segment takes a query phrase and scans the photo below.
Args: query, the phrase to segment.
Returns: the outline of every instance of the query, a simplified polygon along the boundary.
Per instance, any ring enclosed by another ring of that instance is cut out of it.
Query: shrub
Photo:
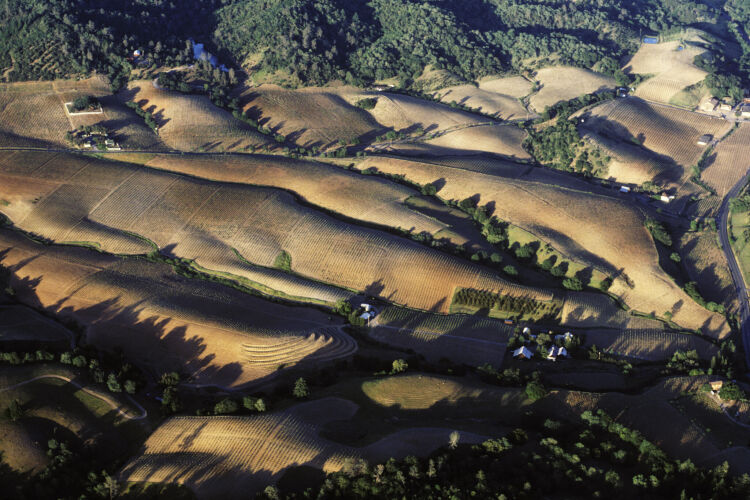
[[[377,103],[377,97],[367,98],[359,100],[355,103],[356,107],[366,110],[373,110]]]
[[[234,401],[228,398],[218,401],[214,407],[214,414],[218,415],[229,414],[235,413],[238,409],[238,404]]]
[[[744,392],[736,383],[732,382],[725,382],[719,391],[719,395],[721,399],[726,400],[744,400],[745,396]]]
[[[278,254],[274,262],[274,267],[286,271],[291,271],[291,257],[289,253],[285,251]]]
[[[530,400],[535,401],[540,399],[546,396],[548,392],[540,382],[532,380],[527,383],[525,390],[525,393]]]
[[[293,397],[300,399],[305,398],[309,396],[309,388],[307,383],[304,378],[298,378],[295,383],[293,390]]]
[[[393,361],[392,366],[391,374],[396,374],[401,373],[407,370],[408,369],[408,365],[406,361],[402,359],[397,359]]]
[[[583,285],[580,279],[576,277],[566,278],[562,283],[565,288],[570,290],[579,291],[583,289]]]
[[[512,265],[508,265],[504,266],[503,271],[504,273],[510,276],[517,276],[518,272],[516,268]]]

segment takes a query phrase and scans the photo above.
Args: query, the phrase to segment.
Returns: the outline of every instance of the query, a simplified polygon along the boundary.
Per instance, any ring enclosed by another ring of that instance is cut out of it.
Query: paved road
[[[747,183],[750,176],[750,170],[744,177],[728,192],[723,201],[718,213],[719,225],[719,236],[722,248],[729,266],[732,277],[736,287],[740,306],[739,311],[739,316],[741,335],[744,347],[746,359],[746,368],[750,368],[750,307],[748,304],[748,291],[740,268],[731,246],[728,231],[729,203],[731,199],[736,197]]]
[[[0,392],[8,391],[27,384],[40,380],[48,378],[62,380],[73,385],[86,393],[103,401],[111,408],[124,418],[131,420],[141,420],[147,418],[147,411],[138,403],[131,398],[131,403],[137,407],[142,414],[133,416],[123,410],[115,400],[107,395],[101,393],[87,388],[79,384],[68,377],[62,375],[52,374],[48,374],[35,377],[7,387],[0,389]]]

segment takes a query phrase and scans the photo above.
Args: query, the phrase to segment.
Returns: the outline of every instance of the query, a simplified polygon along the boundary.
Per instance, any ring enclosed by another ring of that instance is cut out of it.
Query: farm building
[[[531,329],[528,327],[524,327],[522,331],[523,334],[526,335],[530,334],[531,333]]]
[[[517,359],[530,359],[533,357],[533,353],[530,349],[525,346],[522,346],[517,349],[513,351],[513,357]]]
[[[623,98],[621,97],[627,97],[629,94],[629,88],[625,87],[618,87],[616,91],[617,93],[617,97]]]
[[[712,391],[719,391],[723,386],[723,381],[719,380],[720,381],[714,381],[710,382],[710,386]]]
[[[740,108],[740,113],[743,118],[750,118],[750,105],[748,104],[743,104]]]
[[[709,99],[704,101],[701,105],[701,109],[704,111],[714,111],[717,107],[719,105],[719,101],[716,97],[712,97]]]
[[[712,141],[713,137],[709,134],[704,134],[698,139],[697,144],[703,146],[707,145]]]
[[[563,347],[557,347],[553,346],[550,350],[549,355],[548,353],[547,359],[555,362],[558,358],[563,357],[563,358],[568,356],[567,350]]]
[[[627,186],[621,186],[619,189],[620,192],[623,193],[629,193],[631,189]]]
[[[720,110],[723,111],[731,111],[732,109],[732,105],[728,103],[722,103],[720,106]]]
[[[674,200],[676,196],[672,195],[661,194],[660,197],[660,201],[665,202],[663,203],[668,203]]]
[[[643,39],[643,43],[648,44],[657,44],[660,42],[659,41],[658,37],[654,36],[644,36]]]

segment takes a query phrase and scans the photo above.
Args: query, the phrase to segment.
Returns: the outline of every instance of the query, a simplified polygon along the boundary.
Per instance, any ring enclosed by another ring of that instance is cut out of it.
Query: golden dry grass
[[[478,85],[479,89],[496,94],[504,95],[516,98],[524,97],[532,92],[533,83],[521,76],[501,77],[488,76],[479,80]]]
[[[621,173],[625,179],[638,179],[654,172],[653,179],[668,183],[673,182],[681,185],[690,174],[690,167],[697,163],[706,147],[697,144],[698,138],[706,133],[717,139],[731,129],[731,123],[721,119],[664,106],[652,104],[637,98],[630,97],[607,102],[592,109],[582,116],[585,120],[581,127],[584,132],[592,132],[609,139],[603,145],[617,157],[614,173]],[[632,168],[633,174],[623,174]],[[623,142],[621,148],[616,141]],[[660,166],[654,169],[654,162]]]
[[[454,103],[467,106],[482,113],[492,115],[499,119],[510,120],[526,119],[529,114],[517,97],[503,93],[497,90],[489,90],[494,86],[489,82],[483,86],[467,84],[444,88],[437,91],[433,94],[446,104]],[[513,84],[507,84],[504,89],[502,83],[496,83],[495,87],[507,91],[518,91]]]
[[[6,230],[0,234],[0,250],[3,254],[3,264],[10,267],[16,276],[11,283],[20,296],[62,316],[70,316],[88,327],[86,341],[106,349],[121,348],[127,356],[160,372],[174,370],[190,373],[194,383],[233,386],[241,386],[275,376],[280,366],[323,361],[348,356],[356,350],[356,343],[322,312],[311,309],[274,304],[219,285],[181,278],[168,266],[135,259],[124,260],[83,249],[68,247],[47,247],[34,243],[20,235]]]
[[[481,204],[494,202],[496,215],[536,236],[573,260],[593,266],[606,274],[617,276],[624,271],[635,285],[632,289],[620,278],[616,279],[610,291],[619,296],[634,309],[646,312],[653,311],[660,315],[665,311],[672,311],[676,322],[688,328],[703,328],[705,333],[722,337],[729,332],[726,323],[720,316],[710,313],[698,305],[684,293],[658,265],[658,256],[652,238],[644,226],[642,214],[624,202],[611,198],[535,182],[498,177],[451,167],[387,157],[366,159],[359,164],[360,168],[375,167],[384,172],[405,175],[408,179],[423,184],[439,181],[444,184],[438,194],[447,199],[462,199],[479,194]]]
[[[665,103],[669,103],[671,99],[686,87],[698,83],[706,77],[707,73],[694,65],[693,61],[695,57],[705,52],[705,49],[677,41],[655,44],[642,44],[637,52],[625,66],[626,72],[653,76],[639,86],[634,94],[647,100]],[[676,50],[681,46],[684,50]]]
[[[324,147],[335,145],[339,139],[345,140],[370,134],[375,135],[383,128],[366,112],[354,106],[342,98],[335,89],[310,88],[295,90],[289,90],[273,85],[262,85],[245,90],[240,97],[243,109],[262,124],[283,135],[297,144],[307,148],[315,146]]]
[[[530,97],[529,103],[533,109],[540,112],[544,110],[546,106],[552,106],[558,102],[570,100],[584,94],[588,94],[608,89],[612,89],[615,85],[614,80],[610,77],[605,76],[586,69],[571,67],[557,66],[540,69],[537,73],[535,78],[540,82],[541,87],[539,91]]]
[[[249,146],[257,147],[271,144],[273,140],[256,131],[253,127],[235,118],[228,112],[213,105],[207,97],[202,95],[188,95],[173,91],[156,89],[151,81],[140,80],[131,82],[126,90],[118,96],[122,99],[135,102],[144,110],[152,114],[159,128],[159,136],[163,142],[171,148],[188,151],[204,150],[209,151],[219,151],[242,150]]]

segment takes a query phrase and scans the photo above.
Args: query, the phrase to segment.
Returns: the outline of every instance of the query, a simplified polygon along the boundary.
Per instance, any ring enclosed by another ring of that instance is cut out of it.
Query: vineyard
[[[387,344],[406,349],[411,349],[432,361],[438,361],[443,358],[472,366],[479,366],[486,363],[499,367],[504,357],[506,346],[512,327],[498,320],[465,315],[441,315],[418,312],[396,307],[387,307],[378,316],[374,326],[368,333],[371,337]]]
[[[0,341],[7,342],[30,341],[53,344],[64,348],[70,345],[72,333],[59,325],[29,308],[18,305],[0,306]]]
[[[340,140],[347,140],[369,134],[379,134],[384,128],[365,112],[353,106],[341,97],[336,90],[310,88],[299,90],[287,90],[274,85],[260,85],[246,90],[240,97],[243,108],[250,116],[264,126],[270,128],[276,133],[289,138],[299,145],[308,148],[315,146],[323,148],[334,145]]]
[[[704,53],[705,49],[692,44],[685,44],[680,41],[673,41],[656,44],[642,44],[637,52],[625,66],[626,72],[652,76],[639,85],[635,95],[647,100],[665,103],[669,103],[678,93],[687,87],[702,81],[708,74],[693,64],[695,57]]]
[[[698,287],[707,299],[719,303],[723,303],[727,306],[735,302],[734,284],[728,267],[724,260],[723,252],[717,243],[715,234],[711,231],[702,231],[700,232],[687,232],[680,240],[680,247],[683,251],[683,262],[691,280],[698,283]]]
[[[674,168],[670,161],[642,148],[638,145],[605,135],[583,125],[579,129],[582,133],[583,138],[598,148],[605,154],[610,157],[610,161],[607,165],[607,177],[622,183],[628,183],[639,184],[656,179],[663,179],[676,178],[679,174]]]
[[[750,126],[742,122],[737,130],[733,131],[727,138],[720,142],[704,163],[701,179],[715,189],[717,196],[713,197],[717,206],[720,202],[720,198],[724,197],[735,184],[740,180],[750,167]]]
[[[522,144],[527,135],[522,129],[508,125],[485,124],[464,127],[440,134],[437,138],[414,144],[424,146],[423,154],[437,155],[490,153],[520,160],[526,160],[530,158],[529,154],[523,149]],[[408,149],[411,145],[407,143],[403,146]],[[399,145],[395,145],[394,149],[399,151]]]
[[[289,366],[304,360],[326,361],[349,356],[357,346],[326,314],[310,309],[277,305],[219,285],[181,278],[169,267],[140,260],[122,260],[82,249],[39,246],[14,233],[4,232],[2,236],[2,250],[11,249],[3,262],[7,265],[29,261],[17,271],[19,279],[38,281],[34,292],[43,305],[64,316],[70,316],[89,327],[87,341],[106,349],[122,349],[126,355],[160,371],[179,370],[190,374],[197,383],[240,386],[277,374],[280,363]],[[256,363],[263,350],[271,350],[277,363],[267,364]],[[20,285],[17,292],[22,296],[30,292]],[[85,259],[89,266],[77,263]]]
[[[639,310],[669,311],[678,303],[682,303],[673,320],[689,328],[705,328],[705,333],[724,335],[728,331],[724,319],[708,312],[693,301],[667,277],[658,264],[658,257],[651,237],[643,225],[642,215],[628,204],[610,197],[599,196],[586,192],[517,179],[508,179],[436,164],[405,160],[391,157],[366,158],[357,165],[362,169],[373,167],[390,174],[401,174],[415,182],[426,184],[440,180],[444,184],[439,193],[442,198],[458,200],[479,195],[479,205],[494,202],[494,213],[498,218],[518,227],[539,238],[542,244],[547,242],[565,257],[611,276],[619,275],[623,270],[635,285],[631,288],[620,279],[615,279],[610,292],[620,296],[630,307]]]
[[[226,157],[222,156],[179,158],[169,155],[162,155],[148,162],[148,166],[219,181],[275,187],[293,191],[308,202],[351,218],[392,227],[409,229],[416,233],[424,232],[434,233],[447,227],[433,219],[419,214],[404,205],[404,201],[415,194],[413,190],[374,176],[364,176],[320,163],[269,156]]]
[[[159,128],[158,132],[159,136],[169,148],[190,151],[200,150],[213,151],[243,150],[249,147],[257,147],[270,144],[269,139],[258,132],[251,126],[235,118],[228,112],[213,105],[205,95],[188,95],[166,90],[157,90],[150,81],[141,81],[130,82],[128,89],[119,96],[124,100],[136,102],[140,108],[153,116]]]
[[[694,335],[669,332],[659,329],[626,329],[624,330],[590,330],[585,333],[587,346],[595,345],[600,351],[610,352],[622,356],[651,361],[662,361],[669,358],[677,350],[685,351],[696,350],[702,359],[709,359],[718,351],[716,346]]]
[[[235,251],[254,264],[270,268],[282,250],[290,254],[292,270],[304,277],[386,298],[395,303],[440,312],[448,311],[455,286],[474,287],[481,281],[483,287],[512,295],[536,297],[540,292],[530,288],[510,284],[473,264],[390,234],[349,224],[298,205],[292,195],[275,189],[216,183],[138,167],[121,165],[112,171],[118,179],[129,169],[131,174],[113,189],[90,187],[91,179],[106,177],[113,163],[92,159],[85,166],[87,185],[74,183],[82,172],[62,171],[58,177],[69,180],[43,199],[22,220],[14,217],[14,204],[7,207],[9,216],[21,227],[56,241],[80,242],[99,235],[92,243],[114,253],[148,253],[149,244],[128,233],[136,233],[178,257],[189,259],[210,270],[241,270]],[[41,197],[37,194],[28,194],[27,203]],[[34,180],[36,170],[25,176]],[[405,265],[409,266],[410,273],[402,272]],[[51,170],[58,164],[51,161]],[[6,194],[0,185],[0,195]]]
[[[529,98],[530,107],[540,113],[548,106],[552,106],[562,101],[568,101],[584,94],[589,94],[614,88],[616,84],[612,78],[584,69],[572,67],[549,67],[537,71],[536,78],[540,85],[540,90]]]
[[[581,129],[585,132],[592,132],[613,140],[618,140],[629,146],[633,144],[642,146],[652,152],[662,156],[665,162],[674,162],[670,173],[663,172],[653,179],[671,182],[683,181],[692,174],[689,169],[699,160],[706,147],[697,144],[698,138],[707,133],[714,138],[720,138],[731,128],[731,124],[724,120],[673,108],[650,104],[642,100],[634,98],[626,98],[608,102],[594,108],[587,113]],[[635,155],[636,162],[633,168],[638,171],[643,169]],[[619,151],[613,145],[609,147],[618,155]],[[627,157],[630,148],[626,147],[623,156]]]
[[[460,85],[441,89],[432,94],[446,104],[455,103],[492,116],[502,120],[513,120],[526,119],[529,114],[517,97],[509,95],[487,88],[493,85],[487,84],[478,86],[469,84]],[[515,90],[512,85],[507,85],[507,90]],[[503,85],[499,84],[498,88],[502,89]]]
[[[490,310],[490,316],[493,309],[514,315],[533,317],[543,320],[552,320],[558,317],[562,309],[562,301],[541,302],[532,298],[506,296],[484,290],[479,290],[468,288],[459,288],[454,296],[453,303],[460,306],[468,306],[469,308]]]

